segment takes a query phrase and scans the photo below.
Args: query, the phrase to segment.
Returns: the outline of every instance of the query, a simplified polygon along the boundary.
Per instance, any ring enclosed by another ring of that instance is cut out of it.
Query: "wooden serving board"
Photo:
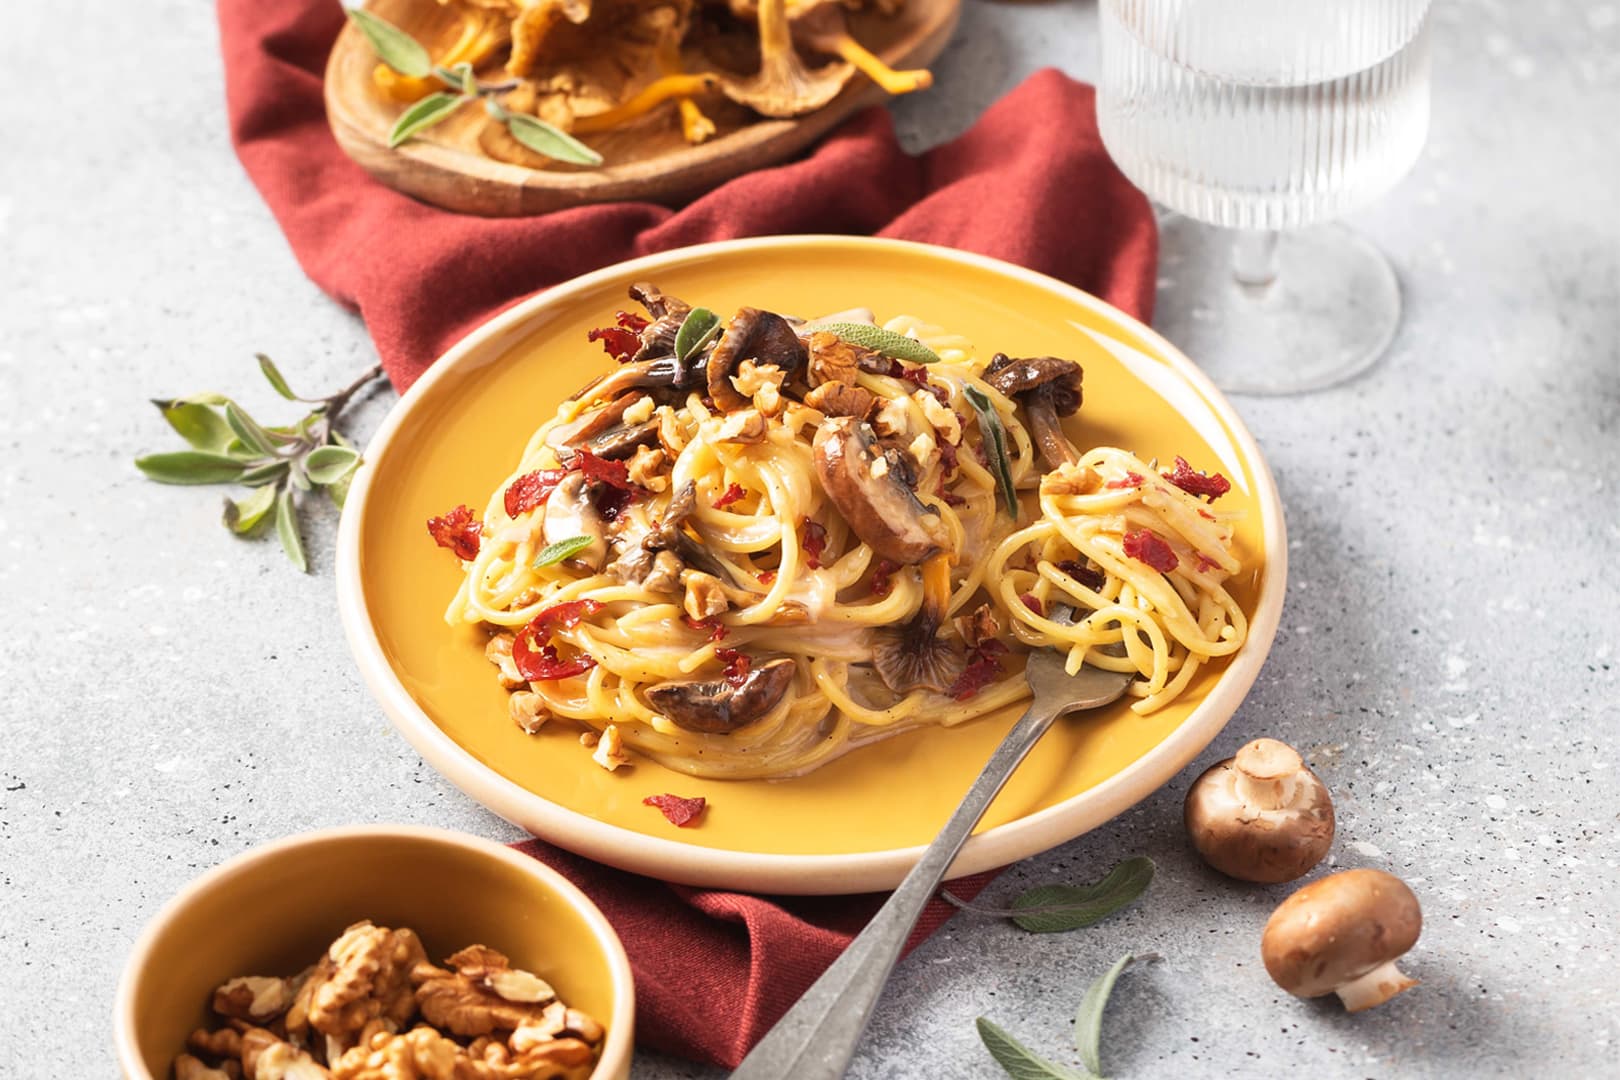
[[[603,167],[587,169],[566,165],[537,169],[493,160],[478,147],[477,134],[485,113],[474,104],[394,150],[387,147],[387,135],[404,106],[385,97],[372,83],[375,56],[355,25],[347,23],[332,50],[325,73],[325,103],[331,130],[345,152],[379,181],[422,200],[455,211],[486,216],[526,216],[581,204],[625,200],[674,203],[693,197],[736,176],[792,157],[853,113],[888,96],[858,71],[831,104],[791,121],[765,119],[740,106],[706,97],[701,103],[719,131],[706,142],[693,147],[682,139],[672,103],[659,108],[659,124],[646,119],[632,128],[582,138],[607,159]],[[849,18],[850,31],[860,42],[895,68],[924,67],[939,56],[958,22],[961,0],[908,0],[904,9],[892,18],[861,12]],[[413,34],[444,9],[432,0],[370,0],[367,8]]]

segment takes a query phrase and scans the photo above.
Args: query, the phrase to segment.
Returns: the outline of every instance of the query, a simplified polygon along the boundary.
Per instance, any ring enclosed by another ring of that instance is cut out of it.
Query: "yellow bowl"
[[[517,304],[464,337],[405,394],[368,446],[343,514],[337,560],[339,610],[362,677],[393,722],[429,763],[489,809],[560,846],[613,866],[687,884],[781,893],[847,893],[895,887],[948,816],[1020,711],[1015,707],[951,729],[923,727],[856,751],[792,780],[699,780],[642,759],[611,774],[591,764],[572,725],[552,722],[531,736],[514,726],[476,628],[446,626],[442,611],[460,583],[461,566],[429,541],[424,522],[462,503],[479,508],[516,463],[529,436],[566,395],[614,364],[585,335],[627,305],[626,286],[641,279],[717,311],[752,305],[803,315],[867,306],[885,318],[906,312],[965,335],[983,352],[1069,356],[1085,368],[1085,403],[1069,429],[1080,446],[1117,445],[1168,463],[1179,453],[1201,468],[1221,470],[1234,484],[1219,506],[1242,515],[1234,527],[1247,572],[1227,584],[1250,618],[1249,641],[1232,659],[1207,665],[1179,701],[1143,717],[1123,703],[1062,721],[1044,738],[1001,793],[953,868],[953,876],[1005,865],[1078,837],[1147,796],[1197,756],[1234,713],[1266,659],[1283,603],[1287,548],[1277,490],[1258,448],[1231,406],[1197,368],[1153,331],[1094,297],[1042,275],[982,256],[901,241],[838,237],[773,237],[679,249],[594,272]],[[641,800],[661,792],[708,799],[700,826],[676,829]]]
[[[251,849],[196,878],[156,914],[134,947],[119,984],[114,1010],[114,1035],[121,1070],[129,1080],[166,1078],[190,1031],[210,1020],[207,1006],[214,988],[233,976],[289,974],[311,963],[345,927],[363,919],[418,931],[435,961],[464,946],[480,942],[508,954],[516,966],[537,973],[556,988],[562,1000],[597,1017],[608,1030],[592,1080],[626,1080],[633,1046],[634,1002],[632,973],[622,946],[603,914],[572,884],[539,861],[493,842],[442,829],[387,825],[331,829],[302,834]]]

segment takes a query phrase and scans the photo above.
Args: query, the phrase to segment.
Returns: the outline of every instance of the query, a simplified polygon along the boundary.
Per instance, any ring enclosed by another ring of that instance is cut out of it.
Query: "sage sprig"
[[[976,1022],[978,1033],[988,1052],[1013,1080],[1102,1080],[1100,1044],[1102,1019],[1111,994],[1121,973],[1135,961],[1150,961],[1160,959],[1157,954],[1150,953],[1138,955],[1127,953],[1114,962],[1105,972],[1091,983],[1082,998],[1076,1017],[1073,1036],[1075,1046],[1084,1064],[1084,1070],[1078,1070],[1051,1061],[1035,1053],[1009,1033],[985,1017],[979,1017]]]
[[[963,389],[964,395],[976,414],[983,445],[993,473],[997,480],[1007,513],[1016,520],[1019,512],[1015,485],[1013,481],[1005,427],[991,400],[974,385],[966,385]]]
[[[471,64],[463,62],[448,68],[433,63],[427,48],[400,27],[363,8],[347,8],[347,14],[361,32],[379,61],[403,76],[420,79],[435,78],[448,89],[429,94],[412,104],[398,117],[388,136],[388,147],[395,148],[453,115],[466,103],[482,100],[491,117],[504,124],[514,139],[531,150],[558,161],[585,166],[601,166],[601,155],[570,135],[535,116],[511,112],[500,105],[495,96],[517,87],[517,79],[486,83],[477,79]]]
[[[941,893],[946,900],[965,912],[983,916],[1009,919],[1022,929],[1035,933],[1063,932],[1090,926],[1130,905],[1145,892],[1154,875],[1156,865],[1144,855],[1122,861],[1097,882],[1082,886],[1059,884],[1033,887],[1017,896],[1007,908],[988,907],[965,901],[948,892]]]
[[[869,323],[818,322],[811,324],[810,329],[830,332],[842,339],[892,358],[922,364],[932,364],[940,362],[940,357],[917,339]]]
[[[533,568],[539,569],[560,563],[589,547],[595,542],[592,537],[582,535],[565,539],[548,545],[538,553],[532,564]]]
[[[683,363],[716,337],[721,329],[721,320],[712,310],[698,306],[689,312],[678,329],[673,347],[676,359]]]
[[[295,424],[270,426],[259,423],[237,402],[216,392],[154,402],[167,422],[189,445],[191,449],[146,455],[133,462],[148,479],[169,484],[239,484],[253,489],[245,496],[225,498],[222,522],[237,535],[256,535],[271,521],[288,558],[302,572],[309,566],[298,527],[296,492],[324,491],[336,506],[342,507],[355,469],[363,462],[359,451],[335,426],[338,417],[359,391],[383,373],[379,364],[330,397],[310,399],[296,396],[275,364],[262,354],[257,357],[262,375],[280,397],[314,406]]]

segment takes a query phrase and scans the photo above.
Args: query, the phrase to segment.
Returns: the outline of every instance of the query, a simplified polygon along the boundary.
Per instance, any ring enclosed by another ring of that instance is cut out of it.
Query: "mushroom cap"
[[[1061,417],[1074,414],[1081,406],[1083,371],[1078,363],[1051,356],[1014,359],[997,353],[984,372],[984,380],[1004,396],[1011,398],[1042,389],[1051,401],[1057,415]]]
[[[792,658],[776,658],[750,669],[736,685],[725,680],[693,680],[664,682],[648,687],[645,693],[652,706],[681,728],[702,733],[727,734],[764,717],[778,704],[795,677],[797,666]]]
[[[836,417],[822,422],[812,442],[816,472],[828,497],[859,538],[881,556],[902,565],[917,564],[945,547],[948,539],[937,512],[920,502],[911,488],[885,457],[870,426],[855,417]],[[884,467],[873,471],[880,458],[884,458]]]
[[[1421,910],[1415,895],[1401,879],[1381,870],[1361,868],[1339,872],[1302,887],[1279,905],[1265,926],[1261,947],[1263,963],[1273,980],[1288,993],[1305,998],[1321,996],[1402,956],[1417,942],[1421,929]]]
[[[738,392],[730,381],[744,360],[752,360],[759,364],[773,364],[789,376],[805,364],[807,357],[806,347],[785,318],[777,314],[745,306],[734,315],[709,355],[707,366],[708,394],[720,409],[727,412],[751,405],[751,400]]]
[[[1273,739],[1259,739],[1245,746],[1236,757],[1222,761],[1205,771],[1188,790],[1184,806],[1184,820],[1190,839],[1201,856],[1215,870],[1241,880],[1269,884],[1296,880],[1319,863],[1331,846],[1337,825],[1329,790],[1290,747]]]

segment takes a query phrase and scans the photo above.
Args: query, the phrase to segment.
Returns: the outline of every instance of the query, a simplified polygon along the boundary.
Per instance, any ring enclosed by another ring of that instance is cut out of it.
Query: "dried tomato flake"
[[[1219,563],[1215,560],[1210,558],[1201,551],[1196,554],[1196,569],[1201,573],[1206,573],[1219,567]]]
[[[551,681],[574,677],[583,674],[596,666],[596,660],[587,654],[582,653],[569,660],[562,660],[555,647],[548,644],[535,648],[531,644],[533,636],[527,629],[516,637],[513,647],[514,664],[525,679],[531,681]]]
[[[1127,473],[1122,479],[1111,481],[1103,485],[1109,489],[1123,489],[1140,487],[1144,482],[1144,477],[1133,471]]]
[[[1184,458],[1177,456],[1175,460],[1175,467],[1173,471],[1162,474],[1164,478],[1177,487],[1196,496],[1208,496],[1210,503],[1229,491],[1232,485],[1224,476],[1218,473],[1210,475],[1194,470]]]
[[[767,570],[757,575],[757,580],[763,585],[769,586],[774,583],[778,575],[776,570]]]
[[[707,633],[709,642],[716,642],[722,640],[727,636],[728,628],[723,624],[714,619],[693,620],[689,615],[683,615],[682,617],[687,626],[694,630]]]
[[[725,681],[734,687],[742,686],[751,668],[751,658],[737,649],[722,647],[715,650],[715,656],[725,664],[724,675]]]
[[[959,466],[957,445],[946,441],[937,442],[937,448],[940,455],[941,471],[943,475],[947,476],[957,471]]]
[[[444,515],[430,518],[427,523],[428,532],[438,546],[449,549],[460,559],[469,561],[476,558],[479,551],[483,526],[466,505],[460,505]]]
[[[604,607],[598,600],[582,599],[561,603],[542,610],[528,625],[527,629],[532,632],[544,643],[548,643],[554,631],[573,629],[585,618],[596,614]]]
[[[1044,617],[1044,607],[1041,601],[1032,594],[1026,593],[1020,596],[1021,602],[1031,611],[1038,616]]]
[[[929,382],[927,369],[922,366],[912,366],[900,365],[898,377],[912,383],[918,387],[931,393],[941,405],[949,405],[949,395],[945,388]]]
[[[685,827],[690,825],[702,815],[707,804],[704,797],[689,798],[668,794],[661,794],[644,798],[642,804],[658,808],[670,823],[678,827]]]
[[[966,667],[948,690],[948,694],[956,700],[961,701],[969,699],[1002,674],[1003,669],[999,657],[1007,652],[1007,647],[996,638],[989,638],[979,644],[969,655]]]
[[[1095,591],[1101,590],[1106,584],[1106,575],[1099,571],[1076,560],[1064,560],[1055,564],[1056,568],[1067,574],[1080,584]]]
[[[640,338],[638,333],[619,327],[605,327],[589,330],[588,341],[601,342],[606,353],[621,363],[627,362],[640,348]]]
[[[889,560],[880,558],[873,566],[871,585],[874,595],[881,597],[887,597],[892,590],[892,575],[900,568],[899,564]]]
[[[728,486],[725,492],[714,501],[713,506],[717,509],[723,509],[742,499],[746,493],[745,489],[739,484],[733,483]]]
[[[1180,563],[1174,551],[1165,540],[1150,530],[1141,529],[1124,533],[1123,546],[1125,554],[1163,573],[1171,573]]]
[[[620,490],[629,491],[633,488],[628,477],[628,466],[625,461],[602,458],[588,450],[580,450],[575,460],[576,465],[589,481],[606,485]]]
[[[649,325],[649,320],[642,316],[619,309],[615,314],[615,320],[618,326],[639,334]]]
[[[827,536],[825,528],[812,519],[806,518],[801,523],[799,535],[799,543],[805,554],[807,566],[811,569],[821,569],[820,558],[826,548]]]
[[[942,475],[936,490],[937,496],[948,505],[954,507],[959,507],[967,505],[967,499],[949,490],[946,486],[946,480]]]
[[[559,484],[573,470],[569,469],[537,470],[519,477],[508,486],[504,495],[504,504],[507,515],[513,518],[544,503]]]

